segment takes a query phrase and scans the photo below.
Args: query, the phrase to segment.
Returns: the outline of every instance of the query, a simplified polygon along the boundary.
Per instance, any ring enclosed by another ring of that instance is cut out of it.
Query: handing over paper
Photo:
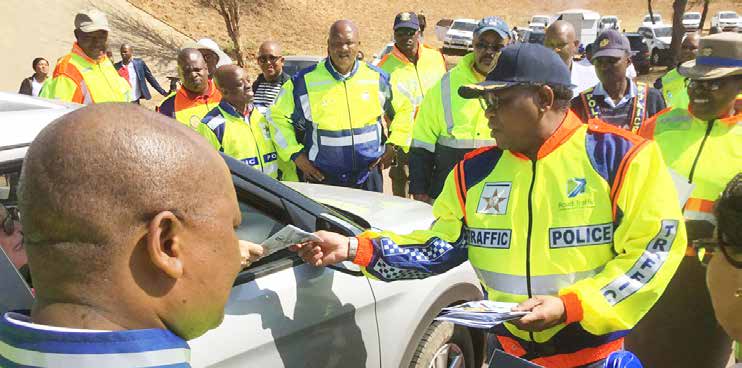
[[[322,241],[317,235],[305,231],[295,226],[289,224],[262,243],[262,245],[265,249],[264,257],[286,248],[292,245],[302,243],[309,241]]]

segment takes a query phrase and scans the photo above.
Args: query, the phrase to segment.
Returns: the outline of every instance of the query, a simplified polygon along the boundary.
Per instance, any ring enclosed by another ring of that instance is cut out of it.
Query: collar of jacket
[[[406,64],[410,64],[412,63],[402,51],[397,47],[396,43],[395,43],[392,50],[392,54],[403,63]],[[418,42],[418,48],[416,52],[419,61],[422,55],[421,50],[423,46],[422,43]]]
[[[476,70],[474,66],[475,62],[475,52],[470,52],[464,56],[454,68],[455,69],[462,69],[473,76],[476,81],[480,82],[484,81],[486,76],[481,74]]]
[[[253,103],[248,104],[245,114],[237,111],[230,103],[223,99],[222,99],[218,106],[226,113],[235,117],[239,117],[243,119],[250,117],[253,110]]]
[[[353,67],[349,75],[345,77],[338,72],[336,70],[332,64],[330,56],[325,59],[325,67],[333,77],[335,79],[338,81],[344,81],[352,78],[357,71],[359,67],[361,62],[356,59]]]
[[[188,100],[207,100],[213,96],[216,92],[216,87],[212,79],[208,79],[208,93],[200,95],[196,95],[186,90],[184,86],[180,86],[177,92]]]
[[[542,144],[537,153],[537,160],[542,159],[548,155],[569,140],[575,131],[583,125],[579,117],[570,110],[569,109],[559,126],[546,141]],[[526,160],[530,160],[527,156],[519,152],[511,151],[512,154],[517,157]],[[596,122],[592,120],[587,123],[589,124]]]
[[[72,51],[71,52],[83,58],[88,63],[96,65],[108,60],[107,56],[104,56],[96,60],[93,59],[88,56],[81,48],[77,42],[76,41],[73,45]]]

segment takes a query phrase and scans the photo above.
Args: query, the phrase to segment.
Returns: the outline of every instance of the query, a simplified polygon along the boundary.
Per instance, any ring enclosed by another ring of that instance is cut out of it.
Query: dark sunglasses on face
[[[491,110],[495,111],[501,108],[502,105],[507,102],[513,98],[513,96],[507,97],[495,95],[496,94],[489,92],[484,93],[478,98],[481,108],[486,111],[491,109]],[[542,85],[527,83],[513,86],[508,88],[516,88],[532,90],[538,89]]]
[[[497,53],[498,52],[503,49],[506,45],[500,44],[487,44],[482,42],[478,42],[475,46],[477,49],[484,50],[488,49],[492,50]]]
[[[692,243],[693,248],[699,249],[704,249],[708,254],[701,258],[701,262],[706,266],[711,259],[711,255],[715,254],[718,249],[731,265],[738,269],[742,269],[742,245],[732,245],[727,242],[724,235],[721,236],[714,236],[713,238],[699,239]]]
[[[262,55],[258,57],[258,60],[259,62],[264,64],[269,62],[271,63],[275,63],[281,58],[280,56],[268,55]]]
[[[686,78],[685,81],[685,87],[695,89],[700,89],[708,91],[716,91],[720,89],[723,85],[723,81],[718,79],[714,80],[693,80]]]

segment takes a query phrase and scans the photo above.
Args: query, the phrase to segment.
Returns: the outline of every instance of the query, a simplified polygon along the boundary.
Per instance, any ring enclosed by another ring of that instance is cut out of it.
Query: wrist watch
[[[358,239],[355,237],[349,237],[348,250],[348,255],[347,259],[352,262],[355,258],[357,253],[358,247]]]

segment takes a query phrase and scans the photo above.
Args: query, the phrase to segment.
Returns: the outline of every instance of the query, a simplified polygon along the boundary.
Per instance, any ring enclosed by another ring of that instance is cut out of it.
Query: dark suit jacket
[[[134,63],[134,69],[137,75],[138,88],[139,88],[142,99],[150,100],[151,96],[146,81],[149,81],[153,88],[163,96],[167,96],[167,91],[163,89],[157,81],[144,61],[138,58],[133,58],[131,62]],[[117,71],[122,67],[122,60],[114,64],[114,66]]]

